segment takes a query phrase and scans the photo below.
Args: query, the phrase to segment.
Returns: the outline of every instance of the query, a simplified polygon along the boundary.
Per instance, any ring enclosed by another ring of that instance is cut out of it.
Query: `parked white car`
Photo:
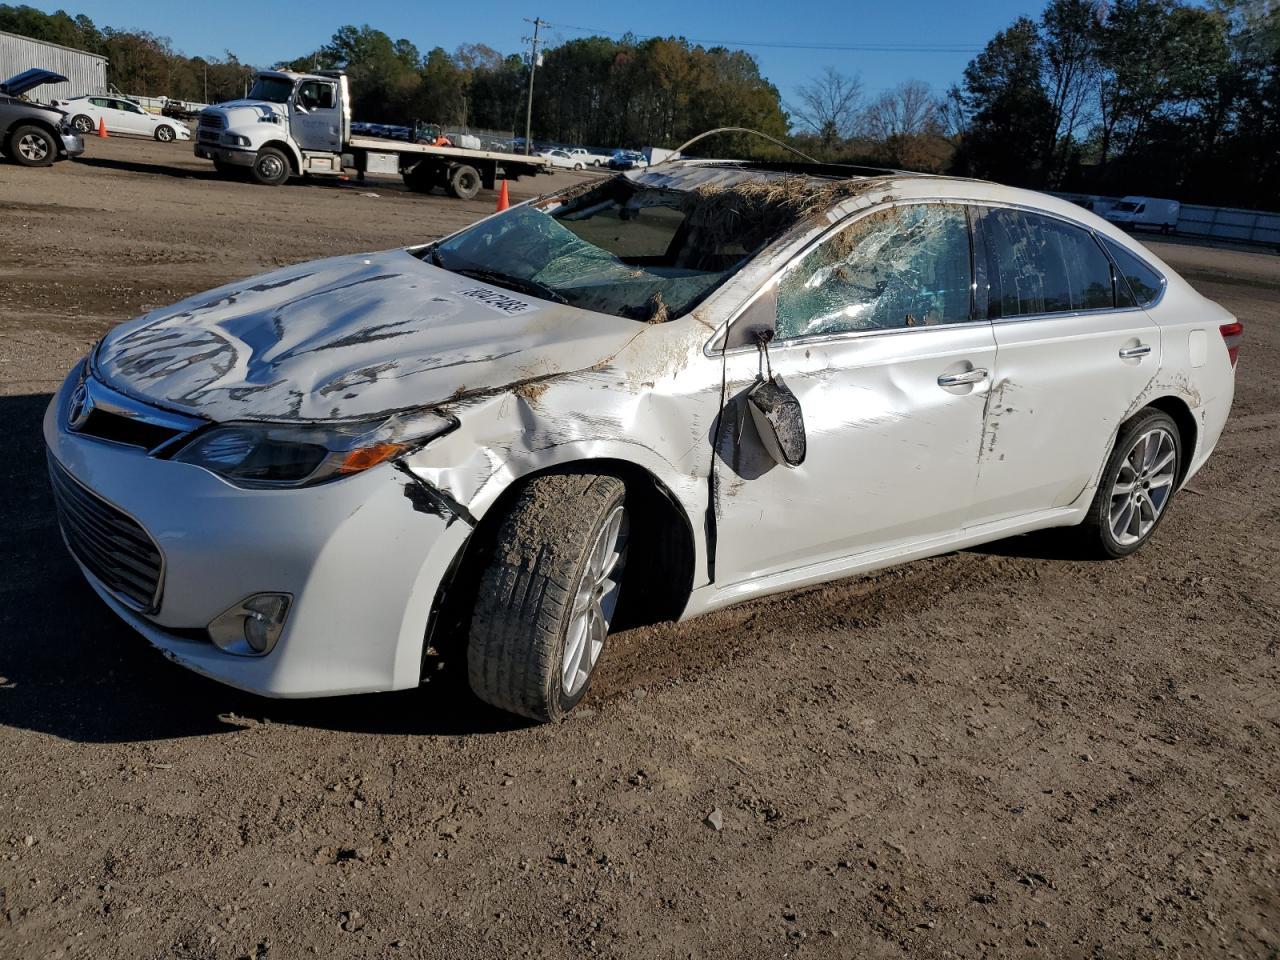
[[[72,126],[83,135],[98,130],[99,122],[104,120],[108,134],[128,134],[151,137],[160,141],[189,140],[191,136],[190,128],[179,120],[146,112],[141,106],[124,98],[109,96],[82,96],[59,102],[58,106],[70,116]]]
[[[573,156],[567,151],[560,149],[539,151],[538,156],[549,159],[553,166],[563,168],[578,170],[585,169],[586,161],[582,158]]]
[[[301,264],[195,296],[116,327],[70,372],[44,417],[50,472],[64,538],[94,591],[172,660],[223,682],[268,696],[301,697],[417,687],[428,652],[464,658],[475,693],[499,707],[542,720],[561,717],[584,696],[613,626],[701,614],[737,602],[1049,527],[1073,527],[1076,540],[1106,558],[1129,555],[1153,536],[1176,494],[1215,449],[1232,401],[1241,324],[1123,232],[1064,200],[987,183],[894,173],[839,179],[729,162],[678,161],[521,204],[431,244]]]

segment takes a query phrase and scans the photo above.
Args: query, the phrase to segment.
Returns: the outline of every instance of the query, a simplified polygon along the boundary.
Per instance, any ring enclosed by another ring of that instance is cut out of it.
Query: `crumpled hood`
[[[439,269],[400,249],[306,263],[212,290],[116,327],[100,344],[93,363],[96,375],[110,386],[143,402],[219,421],[242,420],[297,421],[371,419],[525,381],[588,368],[608,360],[642,329],[637,323],[528,297]]]

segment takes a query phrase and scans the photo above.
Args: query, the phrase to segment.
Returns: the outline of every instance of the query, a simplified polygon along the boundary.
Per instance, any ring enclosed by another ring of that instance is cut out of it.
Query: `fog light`
[[[280,637],[291,605],[291,595],[279,593],[259,593],[251,596],[232,607],[209,624],[208,632],[213,643],[225,652],[246,656],[261,656],[269,653]]]

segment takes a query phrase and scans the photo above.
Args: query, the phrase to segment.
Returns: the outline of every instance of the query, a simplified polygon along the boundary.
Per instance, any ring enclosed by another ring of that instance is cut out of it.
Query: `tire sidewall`
[[[606,653],[609,645],[609,633],[605,634],[604,644],[599,657],[581,688],[572,695],[567,695],[564,690],[562,665],[571,619],[566,617],[560,628],[553,661],[555,667],[552,674],[550,695],[547,702],[557,704],[558,710],[552,713],[551,720],[559,719],[572,710],[590,690],[595,677],[595,672]],[[597,518],[586,541],[586,547],[575,571],[575,588],[585,574],[592,548],[604,525],[617,506],[626,504],[625,489],[620,486],[614,495],[610,497]]]
[[[1105,553],[1116,558],[1131,555],[1150,541],[1165,519],[1181,482],[1182,438],[1175,422],[1169,415],[1157,410],[1153,410],[1134,419],[1121,430],[1102,476],[1097,493],[1097,527],[1100,544]],[[1110,496],[1124,461],[1136,438],[1156,426],[1164,427],[1172,436],[1175,448],[1175,462],[1179,465],[1169,497],[1152,527],[1141,539],[1131,544],[1121,544],[1115,539],[1110,522]]]
[[[156,140],[160,142],[173,142],[176,138],[176,130],[172,127],[166,124],[161,124],[156,129],[154,135]],[[165,131],[169,132],[167,136],[162,135]]]
[[[480,175],[473,167],[463,166],[455,170],[450,178],[452,192],[460,199],[473,199],[478,193],[482,184]]]

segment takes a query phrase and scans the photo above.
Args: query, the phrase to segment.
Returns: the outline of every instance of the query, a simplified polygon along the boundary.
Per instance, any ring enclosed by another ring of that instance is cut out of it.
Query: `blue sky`
[[[861,77],[870,95],[908,78],[923,79],[940,92],[958,78],[974,51],[1020,14],[1038,15],[1044,0],[976,0],[970,3],[885,0],[876,3],[830,0],[744,0],[731,4],[677,0],[601,3],[596,0],[492,0],[470,3],[368,1],[356,4],[327,0],[216,0],[212,3],[137,0],[70,0],[63,4],[27,0],[41,9],[85,13],[100,26],[146,30],[171,39],[177,49],[189,55],[216,56],[230,49],[246,62],[264,64],[306,53],[324,43],[339,25],[368,23],[395,38],[406,37],[424,51],[438,45],[450,50],[465,42],[483,42],[505,53],[519,50],[531,26],[521,18],[537,16],[556,25],[545,31],[550,42],[588,35],[572,26],[613,33],[682,35],[696,41],[741,42],[788,101],[798,87],[827,65]],[[748,47],[745,43],[913,46],[948,49],[871,51]]]

